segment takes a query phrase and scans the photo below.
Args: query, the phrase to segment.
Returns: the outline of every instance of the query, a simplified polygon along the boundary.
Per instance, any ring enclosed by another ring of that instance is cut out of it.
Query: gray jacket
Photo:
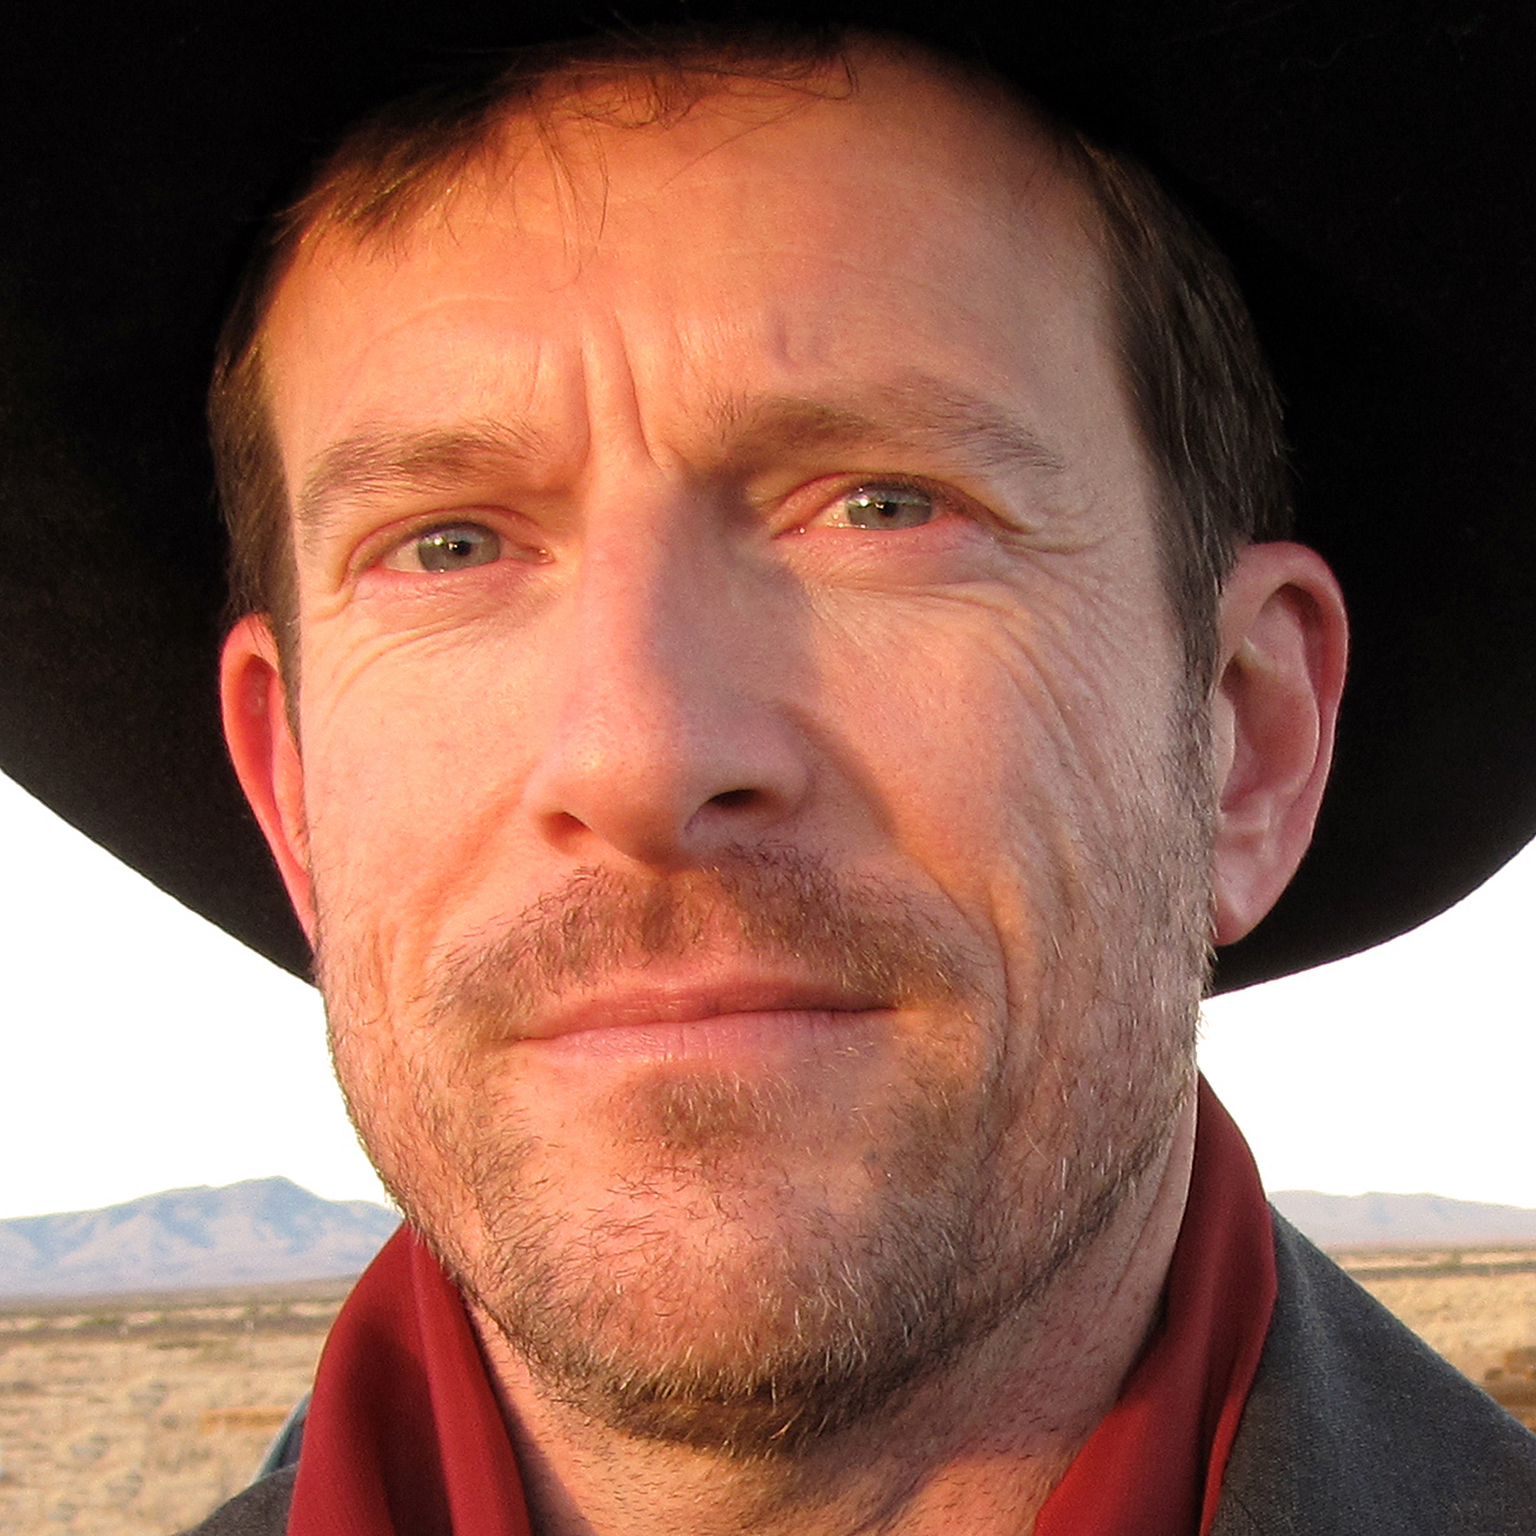
[[[1468,1383],[1277,1215],[1275,1221],[1280,1293],[1259,1369],[1229,1462],[1212,1536],[1536,1536],[1536,1439],[1475,1386]],[[187,1536],[283,1536],[296,1468],[289,1465],[263,1478],[223,1507]]]

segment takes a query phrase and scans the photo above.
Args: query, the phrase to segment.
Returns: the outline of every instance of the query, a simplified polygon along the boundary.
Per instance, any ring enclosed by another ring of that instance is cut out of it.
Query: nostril
[[[753,803],[756,798],[756,791],[742,788],[719,793],[713,796],[708,803],[726,809],[742,808]]]

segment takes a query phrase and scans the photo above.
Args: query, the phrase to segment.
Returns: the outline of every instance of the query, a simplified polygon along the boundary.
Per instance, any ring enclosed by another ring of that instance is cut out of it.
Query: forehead
[[[368,412],[417,411],[430,399],[466,417],[569,406],[588,385],[594,356],[620,353],[636,387],[694,385],[727,411],[752,392],[910,370],[966,373],[968,386],[1007,392],[1025,352],[1084,354],[1067,368],[1084,398],[1117,394],[1102,271],[1080,192],[1021,108],[912,61],[865,52],[850,78],[830,75],[803,88],[744,82],[707,96],[676,120],[636,122],[620,85],[511,122],[470,173],[384,238],[321,228],[303,247],[269,314],[263,351],[272,405],[289,467]]]

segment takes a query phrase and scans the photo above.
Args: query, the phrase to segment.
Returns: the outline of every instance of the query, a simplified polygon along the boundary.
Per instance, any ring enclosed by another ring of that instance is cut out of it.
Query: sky
[[[0,1218],[98,1207],[160,1190],[281,1174],[327,1198],[384,1198],[350,1128],[329,1071],[319,997],[147,883],[0,776],[0,1143]],[[1536,1081],[1536,994],[1529,975],[1536,931],[1536,844],[1459,906],[1413,933],[1352,959],[1213,1001],[1207,1008],[1201,1064],[1248,1136],[1268,1188],[1418,1192],[1536,1207],[1536,1144],[1531,1135],[1531,1084]]]

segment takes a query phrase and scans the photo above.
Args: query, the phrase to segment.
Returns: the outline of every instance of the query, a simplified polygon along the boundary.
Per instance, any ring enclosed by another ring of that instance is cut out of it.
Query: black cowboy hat
[[[943,23],[870,0],[836,8],[840,20],[910,31],[981,57],[1102,137],[1134,150],[1203,218],[1235,261],[1288,401],[1303,538],[1324,552],[1342,578],[1357,634],[1336,770],[1312,852],[1271,918],[1221,959],[1221,986],[1242,985],[1356,951],[1415,925],[1468,892],[1536,832],[1536,325],[1536,220],[1528,114],[1536,9],[1520,0],[1082,0],[945,5]],[[579,2],[166,4],[115,7],[59,0],[12,17],[0,69],[0,680],[0,767],[83,831],[255,949],[302,973],[308,952],[224,758],[215,699],[222,552],[200,422],[213,338],[240,262],[262,220],[341,127],[378,101],[503,46],[605,27],[757,15],[763,7],[639,1],[619,11]]]

